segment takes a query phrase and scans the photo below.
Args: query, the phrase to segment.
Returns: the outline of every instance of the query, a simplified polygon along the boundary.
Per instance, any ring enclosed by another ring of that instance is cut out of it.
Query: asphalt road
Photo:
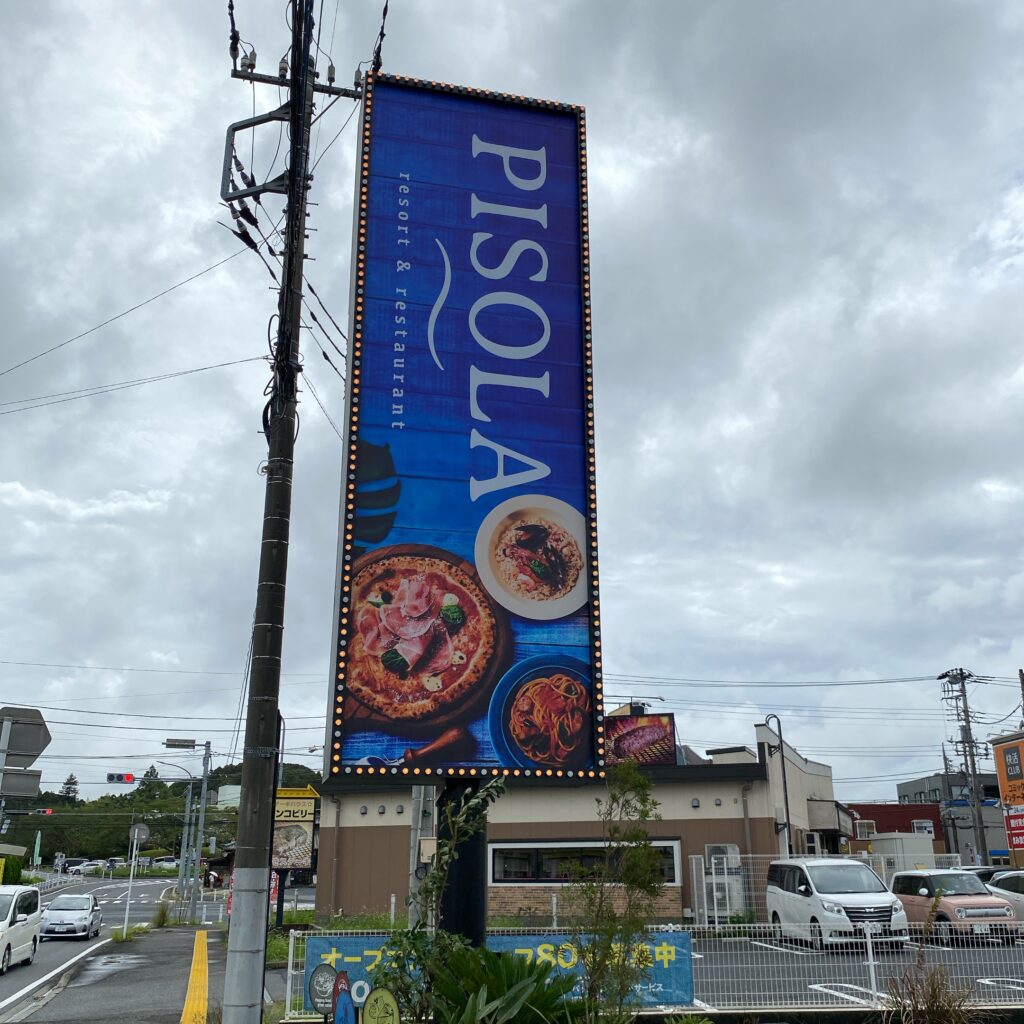
[[[943,965],[955,985],[971,988],[973,1001],[997,1005],[1024,1005],[1024,947],[991,943],[949,947],[911,943],[904,951],[876,950],[871,963],[863,945],[817,953],[804,944],[775,940],[767,935],[761,938],[698,938],[693,942],[695,999],[710,1009],[828,1007],[854,1009],[859,1006],[874,1005],[908,969],[912,969],[921,955],[926,966]]]
[[[97,948],[109,938],[111,929],[123,927],[128,881],[119,879],[103,880],[87,877],[81,881],[41,894],[44,909],[57,895],[64,893],[95,894],[104,917],[99,938],[87,941],[77,938],[48,939],[40,944],[33,964],[26,966],[13,966],[4,977],[0,977],[0,1021],[23,999],[29,997],[36,986],[51,975],[55,978],[77,957]],[[129,912],[129,926],[149,923],[161,894],[168,886],[168,879],[135,880],[132,887],[132,899]]]

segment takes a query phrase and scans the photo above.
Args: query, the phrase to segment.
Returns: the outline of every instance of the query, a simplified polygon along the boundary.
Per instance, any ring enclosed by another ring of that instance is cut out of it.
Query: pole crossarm
[[[234,70],[231,74],[231,78],[245,81],[271,85],[279,87],[288,87],[289,83],[286,79],[257,73]],[[357,100],[362,98],[362,89],[350,88],[327,85],[313,84],[313,92],[334,96],[351,98]]]

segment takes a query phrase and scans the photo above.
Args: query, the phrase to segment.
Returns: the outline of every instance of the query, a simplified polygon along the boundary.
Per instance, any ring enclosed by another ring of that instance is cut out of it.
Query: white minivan
[[[30,964],[34,958],[38,947],[42,915],[38,888],[18,885],[0,885],[0,975],[5,974],[12,963]]]
[[[767,914],[777,937],[787,936],[808,941],[819,951],[826,945],[864,941],[866,931],[876,941],[904,945],[910,937],[907,916],[901,903],[867,864],[855,859],[806,858],[772,862],[769,867],[766,894]]]

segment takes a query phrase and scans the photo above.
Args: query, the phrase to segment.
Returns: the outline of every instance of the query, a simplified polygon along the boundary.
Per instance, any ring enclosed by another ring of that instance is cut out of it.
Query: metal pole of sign
[[[197,826],[197,836],[195,850],[195,862],[193,882],[190,898],[190,906],[189,913],[190,919],[194,916],[197,896],[202,887],[202,870],[201,866],[202,856],[203,835],[205,824],[205,812],[211,757],[211,742],[206,740],[204,748],[203,771],[200,792],[200,801]]]
[[[179,860],[177,891],[179,906],[183,906],[185,897],[184,888],[184,882],[186,874],[186,865],[188,861],[188,854],[191,820],[192,783],[190,779],[186,792],[184,817]]]
[[[123,929],[123,935],[127,937],[128,931],[129,913],[130,909],[132,886],[139,847],[139,840],[133,832],[131,844],[130,863],[130,870]]]

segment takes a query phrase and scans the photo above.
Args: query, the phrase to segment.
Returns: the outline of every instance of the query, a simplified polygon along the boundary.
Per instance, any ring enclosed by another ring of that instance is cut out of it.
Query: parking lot
[[[984,940],[970,945],[945,946],[913,940],[903,949],[873,949],[870,958],[864,943],[817,952],[808,943],[776,939],[770,927],[739,926],[711,931],[697,930],[693,936],[694,989],[697,1005],[713,1009],[839,1007],[877,1006],[893,993],[897,980],[920,963],[926,968],[943,967],[952,986],[970,989],[971,1001],[983,1005],[1003,1006],[1024,1004],[1024,948]]]

